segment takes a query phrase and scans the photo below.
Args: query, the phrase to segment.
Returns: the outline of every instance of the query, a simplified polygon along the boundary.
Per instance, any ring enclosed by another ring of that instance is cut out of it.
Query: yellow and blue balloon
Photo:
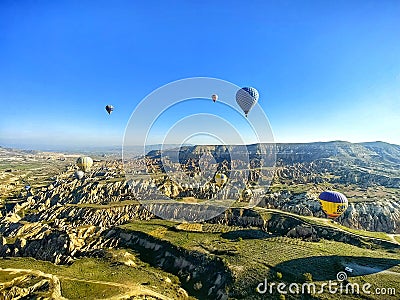
[[[340,216],[348,207],[348,200],[345,195],[341,193],[333,191],[323,191],[319,196],[320,201],[322,208],[322,209],[328,217],[329,218],[334,219]]]
[[[225,174],[221,173],[217,173],[215,176],[215,180],[216,184],[220,187],[226,183],[228,179],[228,178]]]

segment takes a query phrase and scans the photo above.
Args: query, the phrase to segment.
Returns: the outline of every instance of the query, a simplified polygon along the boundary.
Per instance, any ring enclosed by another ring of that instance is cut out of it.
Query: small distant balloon
[[[106,107],[105,108],[109,115],[111,114],[111,113],[114,109],[115,108],[111,105],[106,105]]]
[[[217,94],[213,94],[212,97],[213,102],[216,102],[218,99],[218,95]]]
[[[83,157],[83,156],[78,158],[76,163],[79,168],[84,172],[89,171],[91,167],[93,164],[93,160],[89,157]]]
[[[225,174],[221,173],[217,173],[215,176],[215,180],[216,184],[220,187],[226,183],[228,179],[228,178]]]
[[[81,179],[84,177],[84,172],[80,170],[77,170],[75,173],[75,177],[80,180]]]
[[[242,195],[242,199],[245,201],[249,202],[251,199],[253,195],[253,191],[252,193],[251,189],[245,189],[244,191],[243,189]]]
[[[254,107],[257,102],[259,98],[259,94],[257,90],[255,88],[251,87],[244,87],[237,91],[236,96],[236,101],[241,108],[244,112],[246,116],[246,118],[250,110]]]

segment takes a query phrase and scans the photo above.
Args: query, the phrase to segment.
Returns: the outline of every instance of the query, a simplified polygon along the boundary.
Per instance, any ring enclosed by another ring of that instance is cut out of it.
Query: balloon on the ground
[[[110,113],[111,115],[111,113],[114,109],[115,108],[111,105],[106,105],[106,107],[105,108],[109,115]]]
[[[333,191],[324,191],[319,195],[320,203],[321,203],[322,209],[326,214],[328,217],[333,219],[339,217],[348,207],[348,200],[345,195],[341,193]]]
[[[75,177],[78,179],[82,179],[84,176],[84,172],[80,170],[77,170],[75,173]]]
[[[79,168],[84,172],[89,171],[91,167],[93,164],[93,160],[89,157],[79,157],[76,163]]]
[[[213,94],[212,97],[213,102],[216,102],[218,99],[218,95],[217,94]]]
[[[259,94],[257,90],[255,88],[249,87],[244,87],[237,91],[236,96],[236,101],[241,108],[244,112],[246,116],[246,118],[250,110],[254,107],[257,102],[259,98]]]
[[[221,173],[217,173],[215,176],[215,180],[216,184],[220,187],[226,183],[228,179],[228,178],[225,174]]]

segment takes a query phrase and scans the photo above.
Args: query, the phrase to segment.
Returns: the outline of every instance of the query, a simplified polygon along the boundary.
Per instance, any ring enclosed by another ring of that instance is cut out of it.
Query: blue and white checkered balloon
[[[248,113],[257,102],[259,98],[259,94],[257,90],[255,88],[249,87],[244,87],[237,91],[236,96],[236,100],[238,104],[244,112],[247,117]]]

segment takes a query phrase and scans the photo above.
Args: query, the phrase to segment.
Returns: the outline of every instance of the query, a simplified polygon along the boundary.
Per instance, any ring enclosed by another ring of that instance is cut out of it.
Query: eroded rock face
[[[296,238],[300,238],[304,240],[314,241],[318,241],[319,239],[316,231],[312,226],[296,225],[298,226],[294,227],[288,231],[286,235],[289,237]]]
[[[133,204],[131,205],[127,205],[103,208],[82,207],[74,206],[54,206],[33,215],[27,216],[25,219],[32,222],[54,221],[54,225],[63,230],[67,230],[70,228],[78,227],[84,225],[91,225],[99,227],[102,229],[107,229],[107,228],[125,223],[131,220],[147,220],[154,216],[139,204]]]
[[[202,299],[228,299],[226,288],[232,280],[232,274],[219,258],[212,258],[204,254],[194,251],[189,251],[178,247],[165,241],[159,240],[142,232],[125,231],[121,229],[112,229],[104,235],[109,238],[112,237],[118,241],[118,245],[134,249],[141,253],[141,258],[152,265],[177,275],[180,278],[184,288],[190,292],[197,295]]]
[[[267,194],[258,206],[277,209],[297,214],[306,216],[325,217],[325,215],[321,209],[317,194],[309,193],[304,193],[296,194],[283,190],[283,191]]]
[[[383,199],[372,202],[366,202],[350,203],[348,208],[343,215],[339,217],[336,221],[345,226],[352,228],[373,231],[378,231],[390,233],[400,233],[400,203],[394,199]],[[326,217],[321,208],[317,194],[307,193],[296,194],[285,191],[266,195],[260,206],[264,207],[277,209],[301,215],[325,218]]]
[[[351,203],[345,213],[339,218],[339,222],[344,225],[353,228],[391,233],[400,233],[400,204],[394,200],[389,199],[385,201],[376,201],[372,203],[365,202],[361,203]]]
[[[15,278],[10,281],[2,283],[0,289],[0,299],[31,299],[36,298],[40,295],[48,294],[46,295],[51,297],[51,285],[52,283],[50,279],[46,278],[41,278],[40,276],[28,275],[22,275]]]
[[[265,230],[267,223],[259,213],[250,209],[228,209],[223,213],[218,216],[211,219],[206,222],[213,223],[222,224],[231,226],[248,227],[258,227]]]

